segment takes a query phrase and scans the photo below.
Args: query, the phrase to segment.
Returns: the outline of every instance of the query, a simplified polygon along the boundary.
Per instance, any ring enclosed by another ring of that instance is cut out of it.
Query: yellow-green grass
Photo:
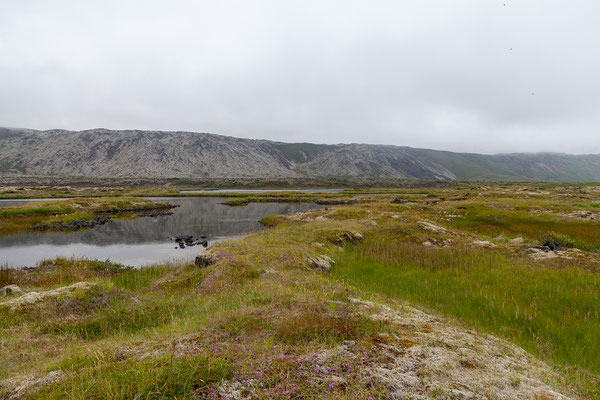
[[[206,394],[208,386],[217,384],[223,379],[233,377],[233,371],[230,360],[223,358],[210,357],[202,355],[179,358],[160,357],[136,361],[132,360],[115,360],[111,362],[89,358],[77,366],[77,373],[58,383],[45,387],[33,396],[34,399],[113,399],[117,400],[134,399],[197,399]],[[87,368],[80,368],[85,364]]]
[[[434,249],[399,240],[378,237],[369,239],[359,246],[347,248],[337,259],[332,275],[365,290],[408,301],[456,318],[478,329],[504,337],[558,366],[586,370],[596,378],[587,383],[589,392],[600,389],[600,334],[600,275],[574,267],[568,267],[547,269],[532,261],[505,255],[499,252],[465,247]]]
[[[575,206],[583,208],[590,208],[595,209],[600,208],[600,202],[578,202],[573,204],[575,205]]]
[[[589,251],[595,251],[600,249],[600,225],[597,221],[563,218],[551,215],[537,215],[533,213],[515,212],[510,211],[500,212],[487,207],[480,207],[471,209],[458,218],[452,220],[451,225],[456,228],[462,229],[493,237],[503,234],[511,237],[524,236],[533,240],[540,240],[545,233],[552,231],[571,237],[574,241],[577,248]]]
[[[62,205],[45,205],[49,203],[43,203],[39,205],[30,205],[18,207],[10,208],[0,209],[0,218],[28,217],[31,216],[45,216],[59,214],[69,214],[75,212],[74,208]]]

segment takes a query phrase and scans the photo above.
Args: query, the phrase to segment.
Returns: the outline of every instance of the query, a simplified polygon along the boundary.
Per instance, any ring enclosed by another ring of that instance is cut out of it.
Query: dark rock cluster
[[[204,248],[208,247],[207,237],[203,235],[195,239],[193,235],[184,235],[182,236],[178,236],[174,238],[169,238],[169,240],[175,241],[181,249],[187,247],[191,247],[196,245],[200,245],[204,247]]]
[[[200,268],[205,268],[215,263],[216,262],[215,257],[210,254],[202,254],[198,256],[197,256],[195,260],[195,265],[199,267]]]
[[[61,221],[57,221],[49,223],[41,223],[36,225],[31,228],[37,230],[46,230],[50,229],[55,230],[78,230],[88,228],[92,228],[96,226],[103,225],[112,221],[111,217],[105,216],[94,216],[92,220],[84,220],[78,219],[68,222]]]

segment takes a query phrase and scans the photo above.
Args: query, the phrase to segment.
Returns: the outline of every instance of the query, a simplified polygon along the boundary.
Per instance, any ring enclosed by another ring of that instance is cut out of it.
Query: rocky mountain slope
[[[324,145],[305,143],[285,143],[263,140],[243,139],[206,133],[95,129],[77,132],[62,130],[39,131],[24,129],[0,128],[0,174],[46,176],[198,178],[273,178],[324,177],[385,178],[438,180],[478,180],[600,181],[600,155],[529,154],[484,155],[455,153],[395,146],[359,144]]]

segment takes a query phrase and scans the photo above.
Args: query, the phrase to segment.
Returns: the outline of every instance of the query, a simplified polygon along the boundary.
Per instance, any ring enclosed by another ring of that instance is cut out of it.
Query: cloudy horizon
[[[463,152],[493,153],[534,152],[600,153],[599,131],[600,121],[600,27],[595,20],[600,11],[600,3],[589,0],[458,1],[336,1],[226,0],[218,2],[196,1],[112,1],[94,2],[25,0],[0,5],[0,126],[40,129],[138,129],[207,132],[231,136],[292,142],[388,144]]]

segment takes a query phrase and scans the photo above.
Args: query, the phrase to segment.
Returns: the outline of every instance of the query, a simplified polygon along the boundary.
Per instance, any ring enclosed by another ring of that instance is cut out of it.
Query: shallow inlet
[[[205,249],[200,245],[180,249],[175,241],[169,239],[177,236],[192,235],[196,238],[206,235],[209,247],[214,242],[262,230],[265,228],[257,221],[269,214],[287,214],[320,207],[315,204],[253,203],[243,207],[230,207],[219,204],[227,199],[217,198],[171,198],[166,200],[179,207],[172,209],[173,216],[143,217],[132,220],[115,221],[91,229],[73,232],[24,232],[0,237],[0,265],[7,265],[11,267],[33,267],[43,259],[51,259],[59,256],[70,257],[80,257],[103,260],[109,259],[114,262],[137,267],[160,262],[191,261]],[[0,207],[16,204],[5,202]]]

